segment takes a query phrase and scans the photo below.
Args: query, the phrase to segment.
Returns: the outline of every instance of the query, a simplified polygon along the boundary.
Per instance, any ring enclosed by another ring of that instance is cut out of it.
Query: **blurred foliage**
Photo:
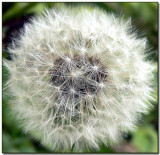
[[[36,2],[28,3],[24,3],[2,2],[2,18],[3,30],[2,28],[3,50],[2,57],[9,59],[11,58],[7,52],[6,48],[11,41],[13,36],[16,37],[20,29],[23,28],[23,24],[27,22],[29,18],[35,15],[40,14],[47,8],[52,8],[56,9],[60,7],[67,6],[65,7],[73,6],[98,7],[103,10],[109,12],[113,12],[122,15],[126,18],[131,17],[133,25],[138,29],[138,33],[141,38],[145,36],[148,38],[150,47],[149,55],[148,59],[154,61],[156,67],[154,75],[155,75],[154,88],[153,96],[156,100],[151,102],[154,106],[151,111],[149,115],[144,115],[141,124],[138,128],[135,133],[128,134],[125,138],[126,144],[116,148],[105,147],[102,143],[101,148],[97,153],[127,152],[156,153],[158,150],[158,111],[158,103],[157,105],[158,95],[157,89],[158,83],[157,71],[158,51],[158,3],[154,3],[148,2],[145,3],[141,2],[128,2],[106,3],[102,2],[88,3],[54,3],[48,2],[44,3]],[[3,145],[2,146],[3,153],[33,153],[37,152],[42,153],[47,153],[54,152],[42,146],[41,146],[39,142],[33,139],[30,135],[23,133],[16,120],[12,116],[8,107],[9,102],[11,95],[3,92],[2,117],[3,128],[2,141]],[[6,82],[9,76],[5,67],[2,67],[2,71],[3,89]],[[73,152],[77,152],[74,149]]]
[[[153,126],[152,126],[148,124],[148,125],[142,127],[138,129],[134,135],[133,136],[133,140],[132,138],[133,143],[138,149],[141,152],[157,152],[158,145],[157,142],[157,133],[154,129]]]

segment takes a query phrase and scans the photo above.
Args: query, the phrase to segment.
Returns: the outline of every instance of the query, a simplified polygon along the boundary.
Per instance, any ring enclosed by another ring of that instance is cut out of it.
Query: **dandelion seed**
[[[98,71],[98,66],[93,66],[93,70]]]
[[[68,57],[66,57],[66,61],[69,62],[71,62],[71,59]]]

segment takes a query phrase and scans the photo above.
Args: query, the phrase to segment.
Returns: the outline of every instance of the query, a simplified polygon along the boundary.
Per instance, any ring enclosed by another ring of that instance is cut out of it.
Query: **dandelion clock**
[[[136,33],[132,29],[131,21],[110,13],[105,13],[96,9],[92,11],[88,11],[85,9],[66,9],[57,11],[53,10],[46,10],[42,16],[33,18],[26,24],[21,32],[20,37],[8,48],[13,60],[4,60],[4,64],[10,73],[10,77],[7,84],[11,95],[14,96],[10,103],[13,112],[17,117],[24,131],[30,134],[37,139],[43,144],[55,151],[59,150],[64,151],[69,151],[74,148],[77,151],[82,151],[88,149],[93,149],[98,150],[100,143],[104,143],[107,147],[120,142],[124,133],[134,131],[140,118],[142,113],[147,113],[150,106],[149,99],[151,98],[150,94],[152,90],[152,72],[154,68],[151,63],[146,59],[147,41],[145,38],[138,38]]]

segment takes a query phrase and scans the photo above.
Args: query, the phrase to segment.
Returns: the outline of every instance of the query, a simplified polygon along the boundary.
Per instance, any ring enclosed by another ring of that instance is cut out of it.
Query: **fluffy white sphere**
[[[10,91],[14,98],[10,104],[19,119],[25,131],[30,133],[37,138],[44,144],[55,150],[59,149],[62,151],[70,150],[73,145],[78,152],[88,148],[93,148],[98,149],[100,142],[111,145],[118,142],[122,137],[123,133],[134,130],[138,119],[140,118],[141,113],[145,113],[148,111],[150,94],[152,90],[151,85],[153,67],[150,62],[146,60],[146,38],[138,38],[136,33],[132,32],[132,26],[130,20],[125,20],[112,14],[108,14],[95,10],[90,12],[84,9],[70,9],[66,9],[58,11],[53,10],[45,12],[43,16],[32,19],[30,23],[25,25],[19,39],[8,49],[12,56],[12,61],[4,60],[4,64],[9,69],[10,77],[8,84]]]

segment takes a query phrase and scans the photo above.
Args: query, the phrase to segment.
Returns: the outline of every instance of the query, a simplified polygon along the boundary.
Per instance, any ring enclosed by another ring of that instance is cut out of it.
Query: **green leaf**
[[[158,149],[158,138],[156,130],[152,127],[154,126],[148,125],[145,126],[140,128],[139,128],[135,134],[134,133],[132,141],[135,146],[139,151],[140,152],[155,153],[157,153]]]
[[[3,23],[6,22],[10,21],[11,20],[22,16],[26,14],[29,10],[29,9],[33,8],[38,4],[34,2],[32,3],[17,3],[19,2],[15,3],[9,10],[6,10],[8,11],[4,13],[2,19]]]

